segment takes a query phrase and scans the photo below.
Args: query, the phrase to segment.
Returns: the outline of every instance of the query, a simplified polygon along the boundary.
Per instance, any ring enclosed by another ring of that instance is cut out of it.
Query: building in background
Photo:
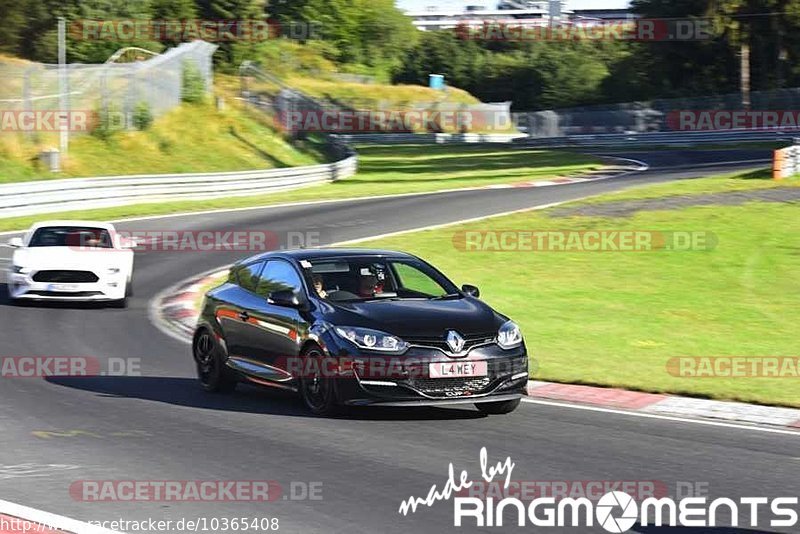
[[[567,9],[568,0],[502,0],[493,8],[488,8],[484,5],[468,5],[462,9],[442,8],[434,5],[421,10],[410,10],[405,13],[413,19],[416,28],[423,31],[453,29],[460,27],[481,27],[488,23],[512,25],[516,27],[539,27],[563,24],[598,24],[614,20],[626,20],[633,17],[632,13],[625,9],[605,9],[599,8],[576,10]]]

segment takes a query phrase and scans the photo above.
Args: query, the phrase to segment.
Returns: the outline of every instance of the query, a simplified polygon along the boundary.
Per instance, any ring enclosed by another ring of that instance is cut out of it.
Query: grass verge
[[[800,298],[800,219],[797,202],[748,202],[741,205],[707,205],[680,209],[640,211],[626,218],[552,217],[553,210],[533,211],[447,228],[406,234],[362,244],[412,252],[431,261],[458,282],[479,284],[485,300],[520,323],[537,366],[536,379],[624,388],[777,405],[800,407],[799,378],[683,378],[671,375],[667,366],[672,357],[799,356],[800,346],[796,332],[800,319],[797,303]],[[461,252],[453,246],[454,233],[468,230],[517,231],[521,230],[554,231],[612,230],[713,232],[719,240],[714,250],[683,252]],[[781,183],[764,180],[767,172],[655,185],[570,205],[677,196],[690,196],[708,192],[743,191],[799,184],[797,179]]]
[[[123,206],[119,207],[0,219],[0,231],[24,229],[39,220],[61,218],[112,220],[126,218],[218,209],[264,206],[292,202],[368,197],[378,195],[426,192],[550,178],[577,174],[601,167],[601,162],[589,156],[558,151],[522,151],[502,145],[427,145],[423,146],[359,146],[360,170],[356,176],[333,183],[280,193],[255,196]]]

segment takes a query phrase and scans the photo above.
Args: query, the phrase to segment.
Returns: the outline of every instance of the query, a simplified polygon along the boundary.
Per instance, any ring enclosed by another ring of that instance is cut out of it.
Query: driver
[[[358,293],[360,297],[373,297],[377,291],[378,279],[373,273],[368,275],[363,275],[360,277],[359,284]]]
[[[322,276],[318,274],[315,274],[312,276],[314,289],[319,297],[324,299],[328,297],[328,295],[324,288],[324,282]]]

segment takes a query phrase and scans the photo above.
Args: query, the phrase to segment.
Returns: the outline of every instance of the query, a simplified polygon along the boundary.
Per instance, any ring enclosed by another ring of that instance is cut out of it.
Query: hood
[[[461,298],[436,301],[409,300],[389,301],[372,301],[356,303],[344,303],[332,305],[325,318],[338,326],[359,326],[383,331],[403,338],[444,337],[448,330],[455,330],[465,336],[496,332],[505,320],[482,301],[472,298]]]
[[[15,251],[13,257],[13,263],[37,270],[93,270],[111,267],[118,267],[125,264],[131,251],[113,249],[81,250],[70,247],[35,247]]]

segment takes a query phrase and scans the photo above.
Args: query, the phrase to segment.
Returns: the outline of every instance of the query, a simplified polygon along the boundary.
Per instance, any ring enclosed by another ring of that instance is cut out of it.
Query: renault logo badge
[[[464,338],[458,333],[455,331],[451,330],[447,332],[446,340],[448,345],[451,349],[453,353],[458,353],[462,352],[465,342]]]

